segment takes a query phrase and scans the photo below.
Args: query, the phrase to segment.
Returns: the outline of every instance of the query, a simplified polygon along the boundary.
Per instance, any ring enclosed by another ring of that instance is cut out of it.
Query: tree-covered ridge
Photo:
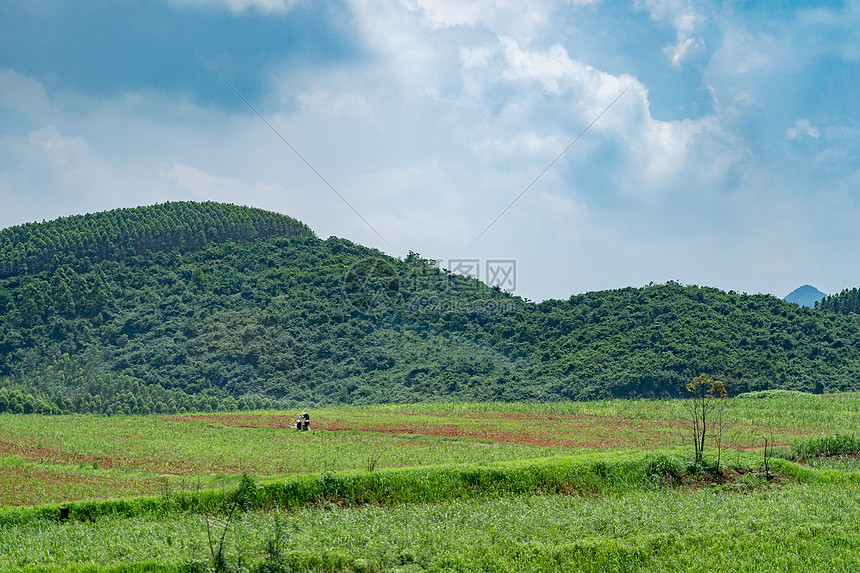
[[[775,388],[822,392],[855,388],[860,367],[860,328],[855,320],[790,304],[770,295],[750,295],[672,283],[589,293],[572,297],[567,301],[546,301],[536,306],[545,317],[528,335],[535,339],[547,370],[586,397],[603,396],[609,391],[616,396],[681,396],[686,383],[700,372],[708,372],[725,381],[730,394]]]
[[[831,312],[845,314],[860,314],[860,291],[857,287],[849,289],[845,289],[838,294],[827,296],[820,301],[816,303],[816,308]]]
[[[149,252],[172,251],[188,252],[199,249],[212,242],[241,241],[278,236],[313,234],[307,226],[287,216],[254,208],[211,202],[169,202],[152,206],[118,209],[99,213],[66,217],[47,222],[18,225],[0,230],[0,278],[57,269],[63,265],[85,266],[103,261],[114,261]]]
[[[414,253],[401,260],[339,238],[320,240],[309,233],[241,241],[209,241],[203,248],[155,250],[85,265],[65,265],[0,280],[0,379],[22,409],[115,412],[175,411],[252,406],[256,404],[335,404],[440,400],[547,400],[634,396],[678,397],[691,378],[705,371],[724,381],[730,394],[776,389],[830,392],[857,390],[860,377],[860,329],[856,317],[796,306],[769,295],[748,295],[674,283],[588,293],[535,304],[441,269]]]
[[[506,388],[486,383],[479,374],[503,370],[508,360],[438,327],[433,300],[468,292],[476,300],[516,300],[476,281],[444,273],[415,255],[403,262],[340,239],[319,240],[311,236],[279,237],[242,243],[213,243],[196,253],[162,252],[101,263],[82,273],[68,267],[0,281],[0,306],[7,309],[0,322],[0,376],[53,394],[55,388],[77,387],[94,377],[107,380],[126,375],[145,385],[159,385],[193,395],[203,393],[253,404],[253,398],[325,403],[412,401],[444,396],[462,382],[463,365],[475,371],[475,382],[463,386],[462,397],[502,397]],[[345,294],[345,279],[353,265],[374,259],[397,268],[402,281],[396,293],[396,306],[377,316],[356,307]],[[487,305],[460,305],[446,312],[457,321],[487,313]],[[82,374],[58,376],[69,367],[47,369],[66,354]],[[425,319],[436,332],[416,333]]]

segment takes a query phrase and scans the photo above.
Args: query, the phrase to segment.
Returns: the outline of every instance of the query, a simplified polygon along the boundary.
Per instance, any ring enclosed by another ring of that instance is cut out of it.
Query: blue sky
[[[0,227],[74,214],[172,200],[217,200],[275,210],[303,220],[322,237],[341,236],[403,258],[410,250],[441,261],[513,259],[517,262],[516,294],[535,300],[667,280],[782,296],[808,282],[829,293],[860,284],[860,117],[860,7],[857,3],[672,0],[474,0],[170,0],[146,2],[7,0],[0,4]],[[227,85],[235,87],[362,217],[357,216]],[[599,120],[474,243],[474,239],[599,116]]]

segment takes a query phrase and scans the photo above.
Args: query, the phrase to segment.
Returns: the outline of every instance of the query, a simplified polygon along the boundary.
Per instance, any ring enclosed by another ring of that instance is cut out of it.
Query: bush
[[[653,479],[658,483],[662,482],[668,485],[679,483],[686,471],[684,462],[677,456],[667,454],[660,452],[650,452],[645,455],[644,463],[646,476]]]
[[[772,389],[774,390],[753,391],[740,394],[735,397],[739,398],[760,399],[776,398],[799,397],[807,397],[814,396],[814,394],[795,390],[788,390]]]

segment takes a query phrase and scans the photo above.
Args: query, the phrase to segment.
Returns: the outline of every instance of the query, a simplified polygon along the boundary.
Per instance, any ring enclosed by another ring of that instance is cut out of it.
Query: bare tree
[[[685,386],[691,395],[688,405],[690,428],[693,439],[696,463],[702,461],[706,439],[709,435],[714,437],[719,453],[722,449],[723,421],[723,414],[726,404],[724,399],[727,395],[723,382],[714,379],[709,375],[702,373]]]

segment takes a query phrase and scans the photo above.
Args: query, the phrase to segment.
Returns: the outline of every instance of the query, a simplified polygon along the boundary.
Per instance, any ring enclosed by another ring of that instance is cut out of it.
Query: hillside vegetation
[[[400,260],[340,238],[318,239],[306,226],[286,216],[250,208],[212,203],[168,203],[11,227],[0,232],[0,405],[0,411],[135,413],[257,408],[275,405],[416,402],[442,399],[528,401],[634,396],[679,396],[690,378],[703,371],[725,380],[731,393],[776,389],[831,392],[855,390],[860,372],[860,327],[855,316],[799,307],[768,295],[749,295],[673,283],[590,293],[535,304],[441,269],[414,253]]]
[[[860,290],[856,288],[846,289],[837,294],[825,297],[820,301],[816,303],[816,308],[827,311],[844,314],[860,314]]]

